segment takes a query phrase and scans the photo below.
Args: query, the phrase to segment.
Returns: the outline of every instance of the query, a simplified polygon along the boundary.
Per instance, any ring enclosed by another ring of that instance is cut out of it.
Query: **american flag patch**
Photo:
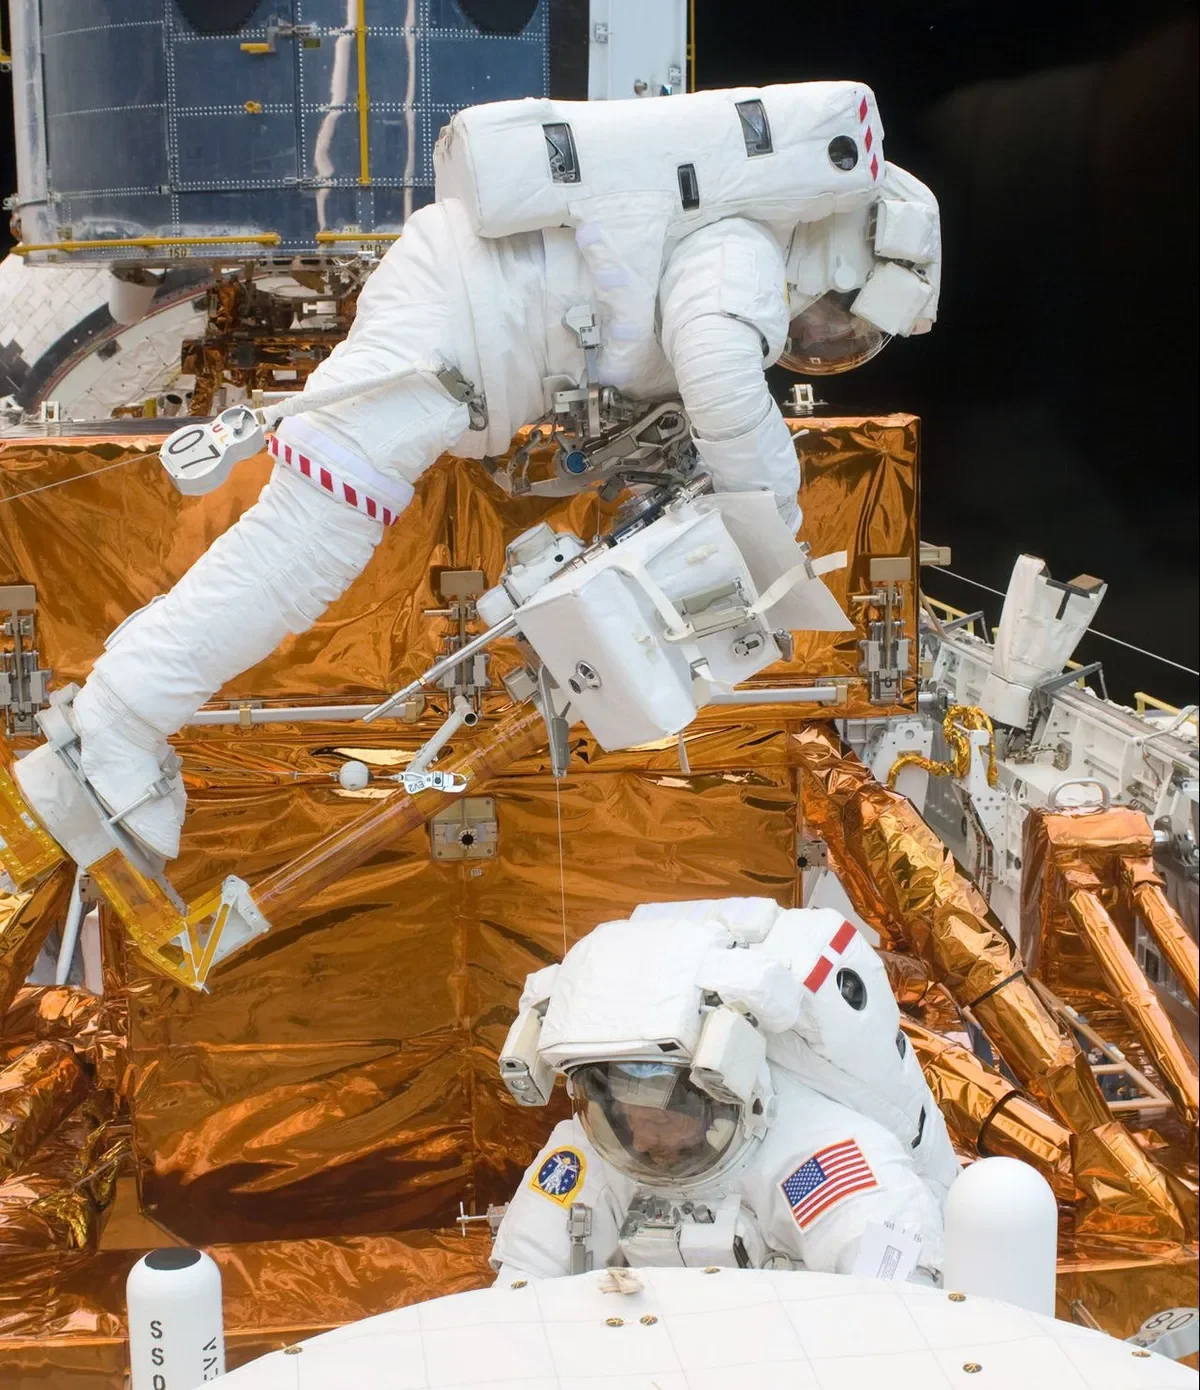
[[[848,1196],[876,1188],[878,1184],[856,1141],[844,1140],[820,1150],[780,1183],[780,1187],[800,1228],[805,1229],[827,1210]]]

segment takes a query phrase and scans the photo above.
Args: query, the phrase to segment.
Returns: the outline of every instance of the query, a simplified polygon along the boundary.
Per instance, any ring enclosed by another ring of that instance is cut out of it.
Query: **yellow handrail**
[[[374,233],[370,234],[329,232],[317,232],[315,239],[318,244],[327,244],[341,242],[393,241],[399,239],[402,233]]]
[[[1148,707],[1157,710],[1174,715],[1179,715],[1183,712],[1180,707],[1175,706],[1144,692],[1139,691],[1134,694],[1136,712],[1140,715],[1144,715]],[[1186,722],[1196,724],[1200,728],[1200,714],[1194,711],[1188,715]]]
[[[366,37],[367,33],[365,7],[366,0],[357,0],[356,36],[357,58],[359,132],[360,142],[360,185],[370,184],[369,161],[368,113],[369,103],[366,60]]]
[[[268,233],[237,235],[124,238],[85,240],[68,240],[54,243],[16,244],[11,253],[22,256],[36,252],[51,251],[73,252],[87,250],[124,249],[151,249],[160,247],[202,245],[242,245],[249,244],[273,246],[281,241],[280,234]]]

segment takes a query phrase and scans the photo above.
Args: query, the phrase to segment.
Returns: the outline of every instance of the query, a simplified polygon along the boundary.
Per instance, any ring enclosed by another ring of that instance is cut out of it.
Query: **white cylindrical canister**
[[[984,1296],[1054,1317],[1057,1244],[1057,1204],[1048,1182],[1032,1166],[1012,1158],[994,1157],[979,1160],[962,1171],[949,1190],[945,1214],[945,1257],[942,1282],[946,1289]]]
[[[132,1390],[191,1390],[224,1374],[225,1368],[220,1269],[210,1257],[199,1250],[183,1247],[170,1247],[149,1252],[131,1268],[126,1284]]]

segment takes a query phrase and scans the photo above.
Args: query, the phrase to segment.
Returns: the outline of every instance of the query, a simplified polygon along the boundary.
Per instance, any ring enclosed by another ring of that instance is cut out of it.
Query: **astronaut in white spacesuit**
[[[777,361],[805,374],[844,370],[875,354],[891,336],[926,331],[936,315],[940,254],[936,200],[921,183],[882,158],[882,126],[869,89],[847,82],[670,97],[655,102],[503,103],[459,113],[439,141],[437,202],[415,213],[362,290],[352,331],[306,382],[304,394],[269,442],[278,464],[259,499],[175,586],[117,629],[73,705],[85,773],[98,795],[145,845],[168,859],[177,853],[185,797],[165,741],[228,681],[269,654],[288,634],[305,632],[362,572],[387,528],[403,514],[423,473],[445,452],[478,459],[505,453],[517,429],[544,416],[555,390],[587,382],[615,386],[631,399],[649,401],[679,393],[688,414],[698,455],[718,491],[769,490],[793,532],[800,524],[796,447],[762,374]],[[594,325],[599,346],[578,328],[580,310]]]
[[[518,1103],[545,1104],[557,1073],[566,1076],[574,1117],[558,1125],[525,1173],[499,1228],[491,1260],[501,1279],[546,1278],[613,1264],[797,1268],[888,1277],[890,1268],[871,1263],[871,1228],[898,1252],[907,1244],[907,1278],[936,1283],[942,1262],[943,1205],[959,1166],[937,1105],[899,1026],[899,1012],[881,961],[859,932],[832,910],[786,911],[766,899],[642,906],[629,921],[603,924],[574,946],[561,964],[531,974],[501,1059],[501,1075]]]

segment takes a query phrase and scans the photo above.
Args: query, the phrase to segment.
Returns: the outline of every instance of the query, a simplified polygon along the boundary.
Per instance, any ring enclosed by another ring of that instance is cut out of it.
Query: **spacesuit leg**
[[[218,539],[165,597],[153,602],[114,635],[74,704],[81,741],[83,770],[100,798],[116,813],[127,808],[163,776],[161,765],[168,752],[165,741],[228,681],[269,654],[287,635],[305,632],[363,571],[383,533],[383,523],[335,497],[293,469],[280,463],[255,505]],[[414,378],[398,389],[390,403],[386,477],[393,516],[413,497],[412,483],[466,428],[466,409],[425,378]],[[185,801],[180,781],[173,777],[170,792],[129,813],[124,825],[156,852],[168,858],[177,854]],[[321,411],[305,419],[306,445],[319,459]]]

